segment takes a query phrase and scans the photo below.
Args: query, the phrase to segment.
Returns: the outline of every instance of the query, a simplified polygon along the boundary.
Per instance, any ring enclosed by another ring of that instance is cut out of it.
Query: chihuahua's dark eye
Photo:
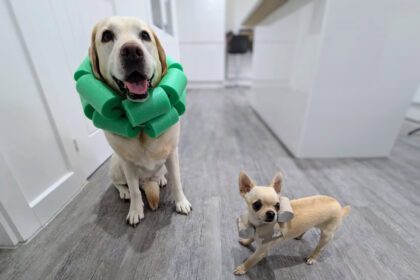
[[[262,205],[263,204],[259,201],[255,201],[257,202],[254,202],[252,206],[255,211],[259,211],[257,210],[261,209]]]
[[[114,35],[112,31],[108,30],[107,30],[103,32],[101,41],[104,43],[111,41],[114,39]]]
[[[281,210],[280,209],[280,203],[276,203],[275,206],[274,206],[277,211]]]
[[[151,39],[149,33],[145,31],[142,31],[140,34],[141,39],[147,41],[151,41]]]

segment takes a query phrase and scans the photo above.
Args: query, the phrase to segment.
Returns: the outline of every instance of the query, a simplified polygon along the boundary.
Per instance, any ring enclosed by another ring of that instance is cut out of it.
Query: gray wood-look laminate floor
[[[162,199],[157,211],[146,210],[145,218],[135,229],[124,223],[129,204],[121,200],[107,175],[108,162],[98,169],[83,190],[58,216],[29,243],[14,250],[0,250],[0,279],[234,279],[233,270],[253,252],[239,244],[235,220],[246,208],[238,193],[237,178],[239,170],[245,169],[258,184],[268,184],[275,172],[281,170],[285,176],[284,193],[292,199],[321,193],[333,196],[344,205],[351,204],[352,210],[332,241],[322,252],[318,264],[307,266],[302,259],[315,248],[319,236],[316,230],[309,231],[301,241],[292,240],[279,245],[271,251],[267,257],[252,269],[243,279],[420,279],[420,133],[407,137],[406,132],[417,125],[406,121],[390,157],[379,159],[293,159],[253,112],[243,91],[239,89],[189,91],[187,112],[182,121],[182,132],[180,144],[180,162],[183,186],[186,194],[193,206],[193,212],[189,217],[176,214],[169,195],[170,185],[161,190]]]

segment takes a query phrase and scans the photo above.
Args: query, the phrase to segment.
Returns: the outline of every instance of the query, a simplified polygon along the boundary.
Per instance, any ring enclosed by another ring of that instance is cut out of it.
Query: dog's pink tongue
[[[128,88],[131,93],[138,94],[144,94],[147,90],[147,82],[146,80],[142,80],[142,81],[135,83],[124,82],[125,86]]]

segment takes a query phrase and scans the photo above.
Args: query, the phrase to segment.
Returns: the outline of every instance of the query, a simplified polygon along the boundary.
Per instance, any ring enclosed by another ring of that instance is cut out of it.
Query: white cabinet
[[[332,0],[298,0],[287,2],[272,14],[255,29],[254,53],[253,67],[254,71],[254,86],[252,92],[252,105],[277,135],[297,157],[375,157],[388,155],[397,136],[406,111],[419,82],[420,64],[420,38],[418,34],[420,2],[414,0],[402,1],[391,1],[373,0],[369,1],[357,0],[336,1]]]
[[[189,0],[177,0],[177,12],[178,34],[180,49],[180,58],[189,81],[189,86],[199,85],[203,85],[203,83],[220,84],[224,81],[225,75],[225,0],[205,0],[201,1]]]

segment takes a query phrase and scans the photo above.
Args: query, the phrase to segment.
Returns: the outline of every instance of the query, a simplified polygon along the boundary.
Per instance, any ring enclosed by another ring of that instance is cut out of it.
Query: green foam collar
[[[183,66],[168,56],[166,56],[166,61],[168,66],[168,70],[166,74],[161,80],[157,87],[149,90],[149,96],[147,100],[143,102],[133,102],[127,99],[123,99],[111,88],[94,76],[89,57],[86,57],[74,74],[74,78],[76,82],[76,88],[79,94],[85,116],[90,119],[97,128],[110,131],[119,135],[130,138],[135,138],[140,132],[142,128],[149,137],[156,138],[177,122],[186,109],[186,89],[187,79],[183,71]]]

